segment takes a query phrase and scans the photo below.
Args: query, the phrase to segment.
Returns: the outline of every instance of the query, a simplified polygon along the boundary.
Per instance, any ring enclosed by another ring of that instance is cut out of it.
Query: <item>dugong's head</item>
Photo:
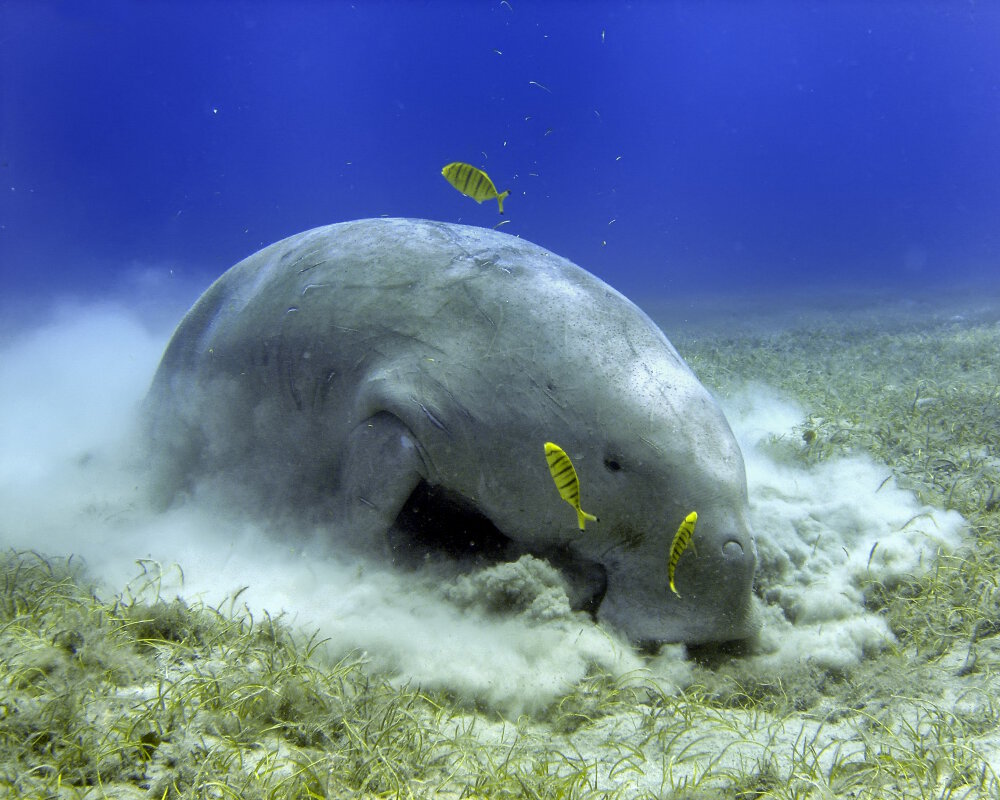
[[[576,452],[583,502],[592,507],[600,522],[588,524],[571,546],[582,557],[603,565],[607,586],[597,612],[598,618],[626,632],[634,640],[702,642],[742,639],[752,632],[751,593],[757,557],[755,539],[749,524],[744,461],[734,436],[717,404],[690,372],[672,367],[668,373],[650,369],[649,361],[630,364],[612,415],[587,441],[570,442],[567,453]],[[690,543],[681,553],[674,570],[674,592],[670,588],[669,562],[672,544],[682,521],[693,510],[699,516]]]
[[[499,529],[529,550],[551,549],[556,560],[565,555],[567,576],[588,576],[595,588],[589,605],[598,617],[638,641],[716,642],[744,638],[754,631],[751,594],[757,557],[755,540],[749,524],[746,478],[742,454],[723,413],[657,326],[633,304],[606,285],[570,272],[532,296],[537,315],[519,328],[539,343],[492,398],[481,399],[504,438],[483,446],[507,461],[479,482],[477,502]],[[580,531],[576,511],[560,496],[544,457],[544,442],[557,443],[570,458],[578,475],[582,509],[600,518]],[[669,571],[671,547],[680,524],[694,510],[698,516],[694,534],[676,564],[672,592]],[[482,487],[500,472],[506,480]]]
[[[634,641],[699,643],[742,639],[754,632],[751,593],[757,557],[755,539],[749,523],[745,470],[742,455],[726,419],[706,389],[699,383],[664,339],[663,353],[657,359],[640,358],[626,364],[617,382],[574,395],[550,421],[546,435],[569,455],[579,478],[581,509],[598,517],[579,530],[577,512],[562,499],[543,459],[543,441],[535,436],[534,460],[525,452],[520,517],[500,523],[518,539],[554,544],[579,564],[576,575],[602,575],[604,592],[595,597],[597,618],[624,632]],[[682,521],[693,510],[698,516],[693,536],[675,564],[673,592],[670,587],[669,563],[672,544]],[[543,490],[525,493],[525,483]],[[559,391],[558,383],[551,384],[553,394]]]

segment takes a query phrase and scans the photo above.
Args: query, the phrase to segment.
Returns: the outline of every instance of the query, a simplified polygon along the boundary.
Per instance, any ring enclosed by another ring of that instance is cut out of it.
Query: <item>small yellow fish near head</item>
[[[562,448],[551,442],[546,442],[544,446],[545,454],[549,469],[560,496],[577,511],[579,530],[585,530],[585,521],[599,521],[597,517],[582,510],[580,502],[580,489],[578,477],[569,457]]]
[[[692,511],[687,515],[678,528],[672,543],[669,556],[668,567],[669,586],[672,592],[681,597],[675,586],[675,570],[681,556],[686,549],[692,538],[698,516],[697,511]]]
[[[500,214],[503,215],[503,201],[509,194],[509,189],[499,194],[495,186],[486,173],[471,165],[463,162],[452,162],[443,167],[441,173],[449,183],[461,193],[470,197],[480,203],[487,199],[497,198]]]

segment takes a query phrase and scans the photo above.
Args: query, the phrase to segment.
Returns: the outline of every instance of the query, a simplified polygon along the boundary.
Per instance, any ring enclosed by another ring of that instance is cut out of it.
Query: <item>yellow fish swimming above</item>
[[[561,497],[575,509],[577,513],[579,527],[581,531],[585,529],[585,522],[589,520],[595,522],[599,521],[597,517],[582,510],[580,502],[580,489],[578,476],[569,457],[562,448],[552,442],[546,442],[544,446],[546,459],[553,479]]]
[[[679,526],[672,543],[669,556],[668,568],[669,588],[680,598],[679,592],[675,589],[675,570],[681,556],[686,549],[692,538],[698,516],[697,511],[691,511]]]
[[[485,172],[469,164],[462,162],[452,162],[442,168],[442,174],[448,182],[463,194],[470,197],[480,203],[488,199],[496,198],[499,206],[499,213],[503,215],[503,201],[509,194],[509,189],[499,194],[494,184]]]

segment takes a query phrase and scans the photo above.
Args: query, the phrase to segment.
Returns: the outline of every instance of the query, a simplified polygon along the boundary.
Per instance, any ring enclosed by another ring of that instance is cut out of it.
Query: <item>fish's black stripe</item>
[[[463,165],[462,169],[463,171],[463,183],[462,192],[468,194],[468,186],[470,181],[474,174],[474,169],[468,165]]]
[[[484,199],[481,193],[482,183],[483,185],[482,174],[476,176],[476,181],[474,186],[469,191],[470,196],[479,201]]]
[[[571,471],[573,471],[573,467],[572,464],[567,462],[566,465],[560,468],[558,472],[553,471],[553,478],[558,480],[558,478]]]

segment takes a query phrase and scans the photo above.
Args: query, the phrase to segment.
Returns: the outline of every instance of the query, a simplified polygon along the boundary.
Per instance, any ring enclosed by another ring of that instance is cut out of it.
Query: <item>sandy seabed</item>
[[[0,384],[14,387],[0,412],[0,540],[7,549],[0,588],[0,791],[16,797],[360,797],[968,798],[1000,795],[1000,677],[1000,303],[981,294],[901,300],[888,297],[706,298],[674,303],[638,298],[721,403],[744,449],[760,560],[755,599],[762,632],[740,646],[688,649],[675,644],[642,654],[583,614],[571,612],[557,572],[531,557],[467,574],[441,563],[404,575],[359,556],[313,558],[301,530],[294,537],[214,507],[206,497],[161,514],[143,507],[127,455],[130,420],[165,340],[119,308],[67,309],[46,325],[7,338],[0,354]]]

